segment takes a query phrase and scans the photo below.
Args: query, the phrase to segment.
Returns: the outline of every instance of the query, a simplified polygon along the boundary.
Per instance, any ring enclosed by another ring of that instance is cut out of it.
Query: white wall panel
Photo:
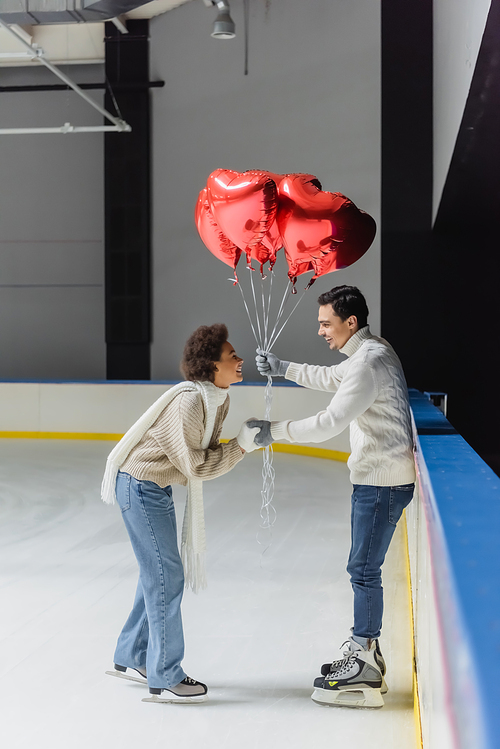
[[[40,383],[19,383],[11,382],[9,383],[0,383],[0,431],[38,431],[40,427]]]

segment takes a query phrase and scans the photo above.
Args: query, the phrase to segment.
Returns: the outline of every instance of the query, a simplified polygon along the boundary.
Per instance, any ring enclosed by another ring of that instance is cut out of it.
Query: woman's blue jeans
[[[184,640],[180,607],[184,588],[184,572],[178,549],[175,513],[171,487],[161,488],[153,482],[137,480],[128,474],[119,471],[116,484],[116,495],[139,567],[139,580],[132,610],[119,637],[114,657],[115,664],[131,668],[146,668],[149,687],[166,688],[178,684],[186,675],[180,665],[184,655]]]
[[[414,484],[385,487],[365,485],[354,485],[351,501],[351,549],[347,567],[354,594],[354,620],[353,635],[374,639],[380,636],[383,611],[383,594],[381,568],[398,522],[404,509],[413,498]]]

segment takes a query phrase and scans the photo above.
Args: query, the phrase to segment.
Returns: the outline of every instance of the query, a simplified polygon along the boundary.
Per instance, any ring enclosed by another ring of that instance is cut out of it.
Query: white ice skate
[[[376,658],[376,640],[371,640],[370,647],[367,651],[351,638],[349,650],[345,657],[331,664],[331,671],[325,676],[318,677],[314,682],[315,691],[312,695],[312,700],[321,705],[340,706],[355,708],[381,708],[384,704],[381,692],[383,678],[381,670]]]
[[[181,703],[185,704],[198,703],[206,701],[208,691],[207,686],[187,676],[183,681],[172,687],[163,689],[150,687],[149,691],[151,696],[148,698],[143,698],[142,702],[165,703]]]
[[[332,671],[340,667],[341,663],[350,655],[361,646],[351,638],[343,644],[348,647],[343,652],[344,658],[337,660],[332,663],[326,663],[321,666],[321,673],[324,678]],[[374,654],[375,660],[382,674],[382,679],[381,694],[385,694],[389,691],[385,680],[386,666],[384,658],[381,651],[378,639],[375,639],[375,652]]]
[[[127,680],[147,685],[147,677],[145,669],[139,669],[127,668],[118,664],[114,664],[114,670],[105,672],[107,675],[114,676],[118,678]]]

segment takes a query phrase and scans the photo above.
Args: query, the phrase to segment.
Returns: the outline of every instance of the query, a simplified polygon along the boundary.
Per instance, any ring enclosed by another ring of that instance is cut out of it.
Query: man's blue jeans
[[[116,486],[116,495],[139,567],[139,580],[132,610],[119,637],[114,657],[114,663],[131,668],[146,668],[149,687],[166,688],[178,684],[186,675],[180,665],[184,655],[184,641],[180,606],[183,594],[184,578],[183,568],[178,549],[175,513],[171,487],[161,488],[151,481],[140,481],[125,473],[119,471]]]
[[[383,591],[381,581],[381,567],[383,563],[398,521],[404,509],[413,498],[414,484],[385,487],[365,485],[354,485],[351,501],[351,549],[347,567],[354,593],[354,620],[353,635],[374,639],[380,636],[383,611]]]

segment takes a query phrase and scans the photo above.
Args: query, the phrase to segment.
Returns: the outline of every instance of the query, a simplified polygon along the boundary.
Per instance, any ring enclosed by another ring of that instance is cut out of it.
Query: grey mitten
[[[255,357],[257,368],[260,374],[264,376],[285,376],[287,370],[290,362],[283,360],[281,360],[273,354],[265,351],[257,347],[257,356]]]
[[[259,427],[260,431],[256,435],[254,439],[256,445],[260,447],[266,447],[274,442],[274,440],[271,434],[271,422],[266,420],[251,419],[246,422],[249,428]]]

